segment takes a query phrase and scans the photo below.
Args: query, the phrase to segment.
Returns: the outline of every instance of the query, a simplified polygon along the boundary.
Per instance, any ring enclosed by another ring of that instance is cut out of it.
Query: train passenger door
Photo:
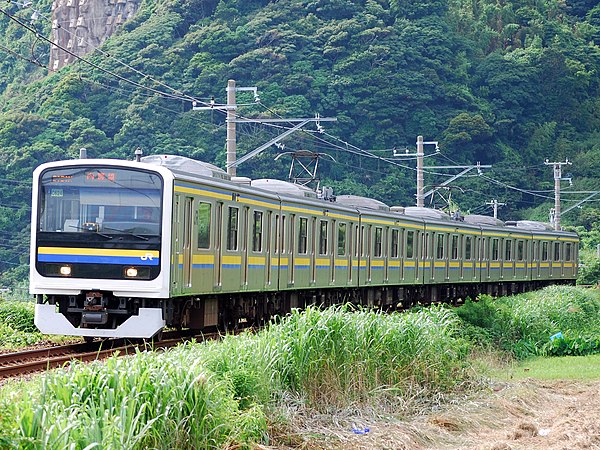
[[[214,259],[214,285],[217,290],[221,289],[222,283],[222,246],[223,224],[223,202],[218,202],[216,206],[215,219],[215,240]]]
[[[193,237],[192,233],[193,229],[193,198],[176,195],[175,202],[175,222],[174,243],[175,251],[173,263],[174,279],[175,284],[174,288],[174,292],[178,294],[183,294],[190,290],[192,281],[192,243]]]

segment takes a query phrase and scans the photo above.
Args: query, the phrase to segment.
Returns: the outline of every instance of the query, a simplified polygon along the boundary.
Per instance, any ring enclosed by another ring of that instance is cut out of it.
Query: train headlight
[[[67,265],[66,265],[59,267],[59,273],[64,276],[70,276],[72,272],[71,266]]]
[[[136,278],[138,275],[138,269],[134,267],[130,267],[126,269],[125,272],[126,277],[132,278]]]
[[[124,268],[123,273],[124,278],[132,279],[145,280],[150,279],[151,272],[149,267],[133,267],[132,266]]]

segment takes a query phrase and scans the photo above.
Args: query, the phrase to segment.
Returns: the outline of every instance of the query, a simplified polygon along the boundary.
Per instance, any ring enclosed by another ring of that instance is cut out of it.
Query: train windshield
[[[40,182],[40,198],[38,230],[44,232],[65,232],[69,233],[96,232],[104,235],[128,233],[142,235],[160,235],[162,179],[159,175],[147,171],[108,167],[88,166],[47,170],[42,174]]]

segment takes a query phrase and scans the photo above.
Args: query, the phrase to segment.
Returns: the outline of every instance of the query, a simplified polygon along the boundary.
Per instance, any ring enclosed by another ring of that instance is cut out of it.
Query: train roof
[[[359,208],[371,209],[381,211],[388,211],[390,210],[389,206],[382,202],[371,198],[353,195],[340,195],[335,197],[335,202],[342,205],[347,206]]]
[[[305,186],[300,185],[276,179],[259,179],[250,181],[250,186],[267,191],[279,194],[297,196],[307,198],[317,198],[317,194],[311,189]]]
[[[224,180],[230,180],[231,178],[224,170],[212,164],[177,155],[149,155],[141,158],[141,162],[165,167],[174,172],[186,175],[198,175],[204,177],[209,177]]]

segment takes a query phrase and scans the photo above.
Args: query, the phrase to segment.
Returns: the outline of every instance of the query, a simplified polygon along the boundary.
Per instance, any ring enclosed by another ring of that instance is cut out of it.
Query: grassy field
[[[493,375],[504,380],[520,380],[528,378],[533,378],[543,380],[575,380],[600,381],[600,355],[597,354],[593,355],[579,356],[547,357],[536,357],[508,364],[503,368],[492,371]]]
[[[151,352],[89,364],[75,363],[26,383],[11,383],[0,391],[0,448],[142,449],[251,447],[261,444],[273,444],[273,436],[291,435],[290,424],[302,417],[331,414],[343,410],[370,411],[375,415],[399,417],[453,397],[484,389],[489,370],[482,370],[482,355],[493,354],[505,364],[491,373],[506,379],[525,377],[597,377],[599,360],[597,340],[600,336],[600,291],[569,287],[551,287],[538,292],[497,299],[485,297],[455,309],[443,306],[418,308],[402,313],[387,314],[344,306],[322,310],[312,307],[302,312],[296,311],[258,333],[224,337],[221,341],[184,345],[161,354]],[[547,357],[559,354],[584,354],[589,356]]]

